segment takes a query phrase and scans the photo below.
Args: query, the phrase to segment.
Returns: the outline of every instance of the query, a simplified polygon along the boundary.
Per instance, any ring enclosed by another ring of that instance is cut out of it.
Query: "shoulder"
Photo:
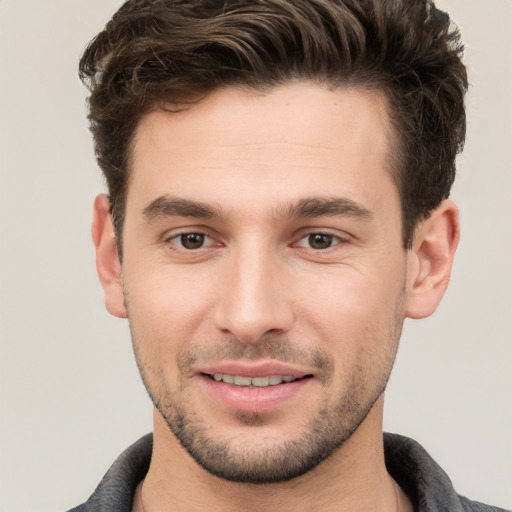
[[[86,502],[68,511],[69,512],[131,512],[134,495],[137,487],[147,473],[150,464],[153,440],[152,434],[147,434],[123,452],[112,465],[94,492]]]
[[[414,504],[416,512],[505,512],[504,509],[469,500],[456,492],[450,479],[444,471],[433,459],[421,445],[412,439],[395,434],[384,434],[384,446],[386,465],[389,472],[406,493]]]
[[[467,498],[463,496],[459,496],[463,512],[507,512],[506,510],[501,508],[481,503],[476,501],[472,501]]]

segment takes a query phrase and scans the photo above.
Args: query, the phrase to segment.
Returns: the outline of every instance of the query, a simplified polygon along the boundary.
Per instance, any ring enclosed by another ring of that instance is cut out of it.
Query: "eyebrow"
[[[358,218],[369,221],[373,216],[372,212],[355,201],[347,198],[311,197],[280,207],[276,211],[278,217],[287,219],[300,218],[314,218],[332,216],[345,216]],[[206,203],[180,198],[176,198],[165,195],[150,202],[141,212],[149,223],[155,219],[175,216],[199,218],[213,218],[224,219],[226,216],[220,208]]]
[[[289,205],[278,211],[278,215],[285,218],[313,218],[329,216],[345,216],[359,218],[366,220],[371,220],[373,216],[372,212],[357,202],[348,198],[326,197],[314,197],[303,199]]]
[[[175,216],[201,218],[219,218],[223,217],[220,209],[202,202],[193,201],[180,198],[175,198],[168,196],[161,196],[148,204],[142,211],[144,216],[148,222],[160,218]]]

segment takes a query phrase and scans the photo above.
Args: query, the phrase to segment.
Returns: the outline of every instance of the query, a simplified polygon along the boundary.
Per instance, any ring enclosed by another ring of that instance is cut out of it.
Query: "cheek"
[[[167,268],[147,269],[136,276],[127,271],[124,279],[126,300],[132,333],[139,338],[149,341],[154,349],[160,351],[168,350],[172,347],[176,348],[194,338],[202,327],[203,321],[207,316],[209,307],[208,302],[211,295],[208,291],[204,280],[198,275],[191,272],[182,272],[178,269],[168,266]]]
[[[302,289],[301,293],[304,298],[298,316],[311,324],[316,335],[331,345],[331,349],[342,354],[344,361],[361,350],[369,351],[374,349],[382,351],[384,343],[393,344],[402,323],[404,311],[403,290],[404,275],[400,275],[396,272],[388,278],[375,272],[365,272],[360,269],[345,268],[333,271],[328,275],[309,281]]]
[[[394,361],[401,331],[402,321],[399,313],[403,308],[400,291],[397,289],[392,293],[383,294],[369,281],[354,278],[345,280],[342,287],[338,282],[327,288],[328,293],[311,296],[309,301],[310,309],[304,315],[306,328],[317,343],[322,345],[332,358],[335,378],[332,383],[331,403],[338,404],[340,396],[356,398],[374,394],[387,380]]]

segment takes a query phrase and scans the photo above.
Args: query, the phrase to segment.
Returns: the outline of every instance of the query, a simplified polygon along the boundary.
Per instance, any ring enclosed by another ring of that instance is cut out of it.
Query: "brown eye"
[[[179,240],[181,245],[186,249],[192,250],[201,248],[204,244],[205,240],[205,235],[200,233],[184,233],[186,234],[181,234]]]
[[[321,250],[326,249],[332,246],[333,242],[333,235],[319,233],[315,233],[308,236],[308,243],[311,248],[317,250]]]

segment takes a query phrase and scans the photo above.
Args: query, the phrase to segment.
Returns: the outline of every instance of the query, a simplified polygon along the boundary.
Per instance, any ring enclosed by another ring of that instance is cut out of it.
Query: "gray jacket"
[[[386,465],[389,472],[410,498],[414,505],[415,512],[505,512],[503,509],[472,501],[456,493],[448,476],[418,443],[411,439],[394,434],[384,434],[384,442]],[[153,441],[152,434],[148,434],[124,451],[111,467],[87,502],[67,512],[131,512],[135,490],[148,471]]]

